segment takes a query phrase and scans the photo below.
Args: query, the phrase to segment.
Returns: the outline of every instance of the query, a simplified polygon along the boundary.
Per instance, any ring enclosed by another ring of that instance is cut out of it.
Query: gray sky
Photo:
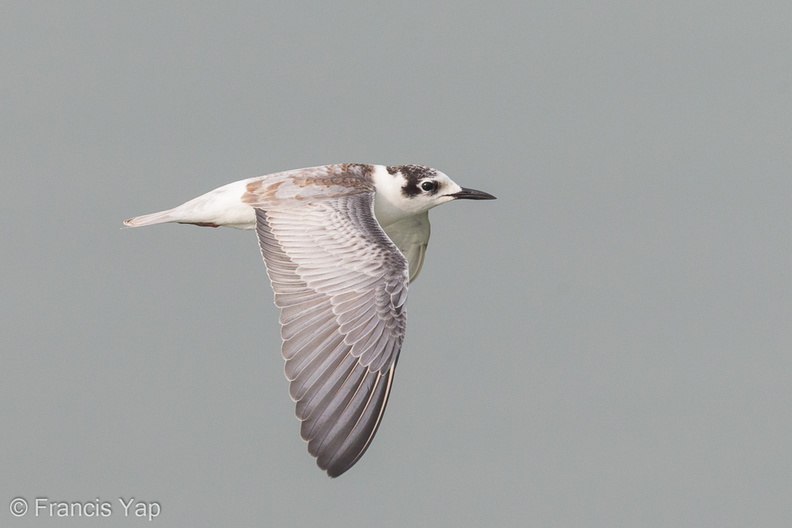
[[[0,321],[0,451],[0,523],[4,526],[84,526],[86,519],[45,520],[47,512],[14,518],[8,508],[13,498],[112,503],[112,516],[94,522],[104,527],[124,524],[120,498],[160,503],[159,526],[718,526],[788,527],[792,521],[792,301],[790,229],[792,184],[792,5],[782,2],[334,2],[5,2],[0,25],[0,172],[4,176]],[[275,171],[338,162],[421,163],[443,170],[460,184],[494,193],[499,201],[455,203],[433,210],[433,236],[422,275],[410,290],[408,331],[388,411],[372,447],[350,472],[333,481],[318,470],[300,438],[279,355],[277,314],[253,233],[169,225],[121,231],[122,219],[170,207],[230,181]]]

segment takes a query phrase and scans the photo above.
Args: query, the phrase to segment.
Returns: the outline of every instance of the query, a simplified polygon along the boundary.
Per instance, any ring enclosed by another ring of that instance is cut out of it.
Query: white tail
[[[172,222],[212,227],[225,226],[241,229],[254,229],[256,221],[254,209],[249,205],[241,201],[241,197],[244,193],[249,179],[231,183],[202,195],[172,209],[131,218],[123,222],[126,227],[135,227]]]
[[[137,227],[176,221],[171,213],[171,210],[154,213],[135,217],[128,219],[123,222],[126,227]]]

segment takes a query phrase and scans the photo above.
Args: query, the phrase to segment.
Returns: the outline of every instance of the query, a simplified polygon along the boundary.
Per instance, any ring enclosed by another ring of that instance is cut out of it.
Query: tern
[[[301,422],[301,434],[319,467],[335,478],[353,466],[368,448],[380,424],[390,392],[406,326],[405,304],[408,287],[421,270],[430,234],[429,209],[457,199],[494,200],[491,194],[458,186],[443,172],[420,165],[390,166],[346,163],[285,171],[238,181],[218,188],[170,210],[127,219],[123,224],[133,227],[172,222],[204,226],[255,229],[280,316],[282,351],[290,395],[296,403],[296,416]]]

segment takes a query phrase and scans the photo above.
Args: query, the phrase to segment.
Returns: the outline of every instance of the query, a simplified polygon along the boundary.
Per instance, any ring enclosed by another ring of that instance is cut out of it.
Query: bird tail
[[[178,221],[173,217],[172,210],[168,210],[139,216],[128,219],[123,222],[124,226],[129,227],[137,227],[163,223]]]
[[[128,219],[123,222],[126,227],[137,227],[171,222],[190,224],[209,227],[228,226],[240,229],[253,229],[255,225],[255,213],[252,207],[240,201],[240,197],[245,191],[247,180],[231,183],[188,201],[174,208]]]

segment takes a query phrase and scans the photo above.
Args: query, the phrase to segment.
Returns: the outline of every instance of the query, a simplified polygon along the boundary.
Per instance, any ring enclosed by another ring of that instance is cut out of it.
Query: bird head
[[[421,214],[436,206],[458,199],[488,200],[497,198],[485,192],[459,186],[445,174],[435,169],[419,165],[382,166],[375,173],[376,198],[378,217],[382,223],[384,217],[386,224],[410,216]]]

